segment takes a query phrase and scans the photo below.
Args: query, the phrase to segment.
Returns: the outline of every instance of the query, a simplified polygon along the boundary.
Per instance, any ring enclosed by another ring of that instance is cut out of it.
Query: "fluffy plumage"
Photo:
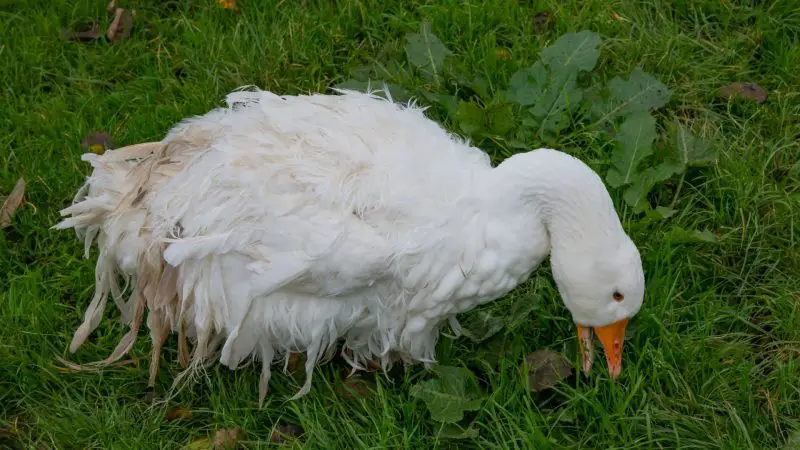
[[[553,249],[555,274],[562,292],[572,289],[567,306],[601,325],[619,315],[634,315],[642,301],[635,293],[624,309],[609,314],[593,303],[581,305],[582,286],[574,286],[569,273],[570,259],[555,265],[555,253],[589,262],[600,253],[630,255],[630,245],[602,182],[586,165],[564,153],[543,149],[516,155],[494,169],[485,153],[442,129],[413,104],[401,105],[367,94],[340,90],[340,95],[281,96],[258,90],[231,92],[226,106],[176,125],[161,142],[135,145],[100,155],[84,154],[94,170],[56,228],[75,228],[84,240],[86,257],[95,238],[99,252],[96,268],[96,293],[69,348],[73,353],[98,325],[110,295],[130,330],[104,364],[118,359],[132,347],[145,313],[153,344],[151,382],[157,370],[161,346],[169,332],[178,332],[180,361],[191,368],[217,360],[234,370],[249,356],[263,361],[260,401],[266,396],[271,363],[294,352],[307,352],[307,379],[296,398],[309,392],[314,366],[334,349],[339,338],[354,368],[376,358],[387,370],[398,357],[408,362],[433,362],[440,326],[460,313],[503,295],[525,280]],[[597,282],[613,284],[614,268]],[[128,298],[118,279],[128,280],[132,288]],[[628,261],[615,266],[627,277]],[[641,266],[629,277],[638,283]]]

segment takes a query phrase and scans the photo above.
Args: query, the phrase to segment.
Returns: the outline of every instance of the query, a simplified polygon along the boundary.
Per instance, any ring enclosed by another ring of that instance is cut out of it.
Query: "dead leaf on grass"
[[[187,419],[191,417],[193,413],[191,409],[183,405],[177,405],[169,409],[163,418],[166,422],[183,419]]]
[[[291,352],[285,363],[285,368],[284,372],[289,374],[293,374],[297,372],[298,366],[304,369],[305,354],[296,352]]]
[[[496,58],[502,60],[509,60],[513,57],[512,56],[509,50],[504,48],[496,48],[495,51]]]
[[[767,96],[767,92],[761,87],[758,84],[750,82],[735,82],[719,88],[718,93],[722,96],[731,98],[738,95],[745,99],[753,101],[760,104],[766,100]]]
[[[97,154],[102,154],[107,150],[113,148],[112,139],[109,133],[105,132],[90,132],[81,143],[81,146],[88,151]]]
[[[116,8],[114,12],[114,17],[112,22],[106,32],[106,36],[109,41],[114,42],[120,40],[127,39],[131,33],[133,25],[133,16],[130,10],[122,8]]]
[[[299,425],[291,424],[280,424],[275,426],[270,436],[270,442],[279,443],[284,443],[296,439],[303,434],[303,429]]]
[[[539,392],[553,387],[561,380],[572,374],[572,366],[563,355],[546,349],[536,351],[529,354],[526,358],[521,367],[522,372],[526,367],[528,372],[527,383],[527,388],[533,392]]]
[[[545,30],[549,25],[553,16],[550,13],[545,11],[546,12],[541,12],[533,16],[532,20],[533,32],[541,32]]]
[[[15,211],[22,205],[24,200],[25,184],[24,178],[20,178],[16,183],[10,194],[8,195],[0,208],[0,230],[11,225],[11,218]]]
[[[376,385],[374,381],[365,379],[358,375],[353,375],[348,377],[344,377],[341,385],[337,386],[336,390],[343,398],[366,398],[375,393]]]
[[[235,448],[239,442],[243,440],[246,436],[245,432],[240,428],[229,428],[216,431],[212,447],[214,450],[231,449]]]
[[[102,35],[99,26],[95,21],[80,24],[71,31],[64,31],[63,35],[65,39],[71,41],[88,42],[100,38]]]
[[[218,5],[224,9],[225,9],[237,11],[239,9],[238,8],[236,4],[236,0],[218,0]]]

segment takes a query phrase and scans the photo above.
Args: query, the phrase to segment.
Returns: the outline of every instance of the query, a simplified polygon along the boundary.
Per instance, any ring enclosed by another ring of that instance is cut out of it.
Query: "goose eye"
[[[617,291],[616,290],[613,294],[613,299],[618,302],[620,302],[624,300],[624,295],[621,293]]]

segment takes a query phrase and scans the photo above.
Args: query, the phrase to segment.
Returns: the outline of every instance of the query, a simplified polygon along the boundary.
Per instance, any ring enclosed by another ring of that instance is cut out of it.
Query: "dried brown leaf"
[[[190,418],[193,414],[191,409],[183,405],[176,405],[169,410],[165,415],[164,420],[168,422],[171,421]]]
[[[745,99],[753,101],[760,104],[766,100],[767,96],[767,92],[761,87],[758,84],[750,82],[735,82],[720,88],[719,87],[718,94],[724,97],[733,97],[738,95]]]
[[[275,426],[270,436],[270,441],[276,443],[284,443],[298,438],[303,433],[303,429],[299,426],[294,424],[280,424]]]
[[[563,355],[546,349],[536,351],[529,354],[523,363],[521,369],[527,369],[528,375],[527,380],[527,386],[530,391],[536,392],[548,389],[554,386],[561,380],[572,374],[572,366]]]
[[[532,26],[534,32],[542,32],[550,25],[552,17],[549,12],[541,12],[537,14],[532,18]]]
[[[218,4],[224,9],[232,10],[237,11],[238,9],[236,2],[236,0],[218,0]]]
[[[296,352],[292,352],[289,356],[288,361],[285,368],[287,373],[294,374],[297,370],[298,366],[303,367],[305,360],[305,354]]]
[[[11,225],[11,218],[15,211],[23,204],[25,189],[25,182],[24,178],[19,178],[11,192],[0,207],[0,230]]]
[[[353,375],[343,379],[342,383],[336,390],[342,397],[349,398],[366,398],[374,394],[376,390],[376,385],[374,381],[365,379],[358,375]]]
[[[110,42],[114,42],[120,40],[127,39],[131,33],[133,25],[133,16],[130,10],[122,8],[116,8],[114,15],[114,19],[107,30],[106,35]]]
[[[106,132],[92,132],[87,135],[81,143],[81,146],[87,151],[98,154],[102,154],[107,150],[114,148],[110,134]]]
[[[504,60],[509,60],[513,57],[512,56],[509,50],[504,48],[496,48],[495,51],[495,55],[497,59]]]
[[[236,448],[239,442],[243,440],[246,436],[245,432],[240,428],[230,428],[226,429],[221,429],[216,431],[212,447],[215,450],[226,450]]]

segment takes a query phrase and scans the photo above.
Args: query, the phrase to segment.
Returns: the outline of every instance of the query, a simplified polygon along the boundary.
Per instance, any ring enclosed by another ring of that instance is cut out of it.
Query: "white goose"
[[[93,166],[93,172],[56,228],[75,228],[88,254],[93,241],[97,239],[96,293],[69,348],[74,353],[100,322],[110,293],[130,330],[103,365],[117,360],[132,347],[145,311],[153,345],[150,380],[154,381],[162,345],[170,331],[179,333],[179,360],[191,369],[218,360],[232,369],[251,356],[264,362],[258,398],[264,402],[273,361],[296,352],[306,352],[306,382],[295,398],[309,393],[314,365],[334,351],[338,340],[343,339],[343,353],[355,369],[375,359],[387,370],[398,357],[407,362],[433,362],[440,328],[447,318],[456,329],[455,315],[502,296],[525,280],[550,253],[553,274],[560,293],[578,328],[585,371],[592,367],[592,328],[601,340],[612,378],[620,373],[624,333],[629,318],[639,311],[644,296],[644,277],[638,250],[623,229],[607,190],[596,173],[576,158],[555,150],[542,149],[514,155],[493,169],[487,154],[445,131],[413,104],[400,105],[370,94],[339,90],[339,95],[280,96],[256,89],[229,93],[226,106],[180,123],[161,141],[81,157]],[[120,276],[133,284],[128,301],[117,280]],[[195,344],[190,354],[187,337]]]

